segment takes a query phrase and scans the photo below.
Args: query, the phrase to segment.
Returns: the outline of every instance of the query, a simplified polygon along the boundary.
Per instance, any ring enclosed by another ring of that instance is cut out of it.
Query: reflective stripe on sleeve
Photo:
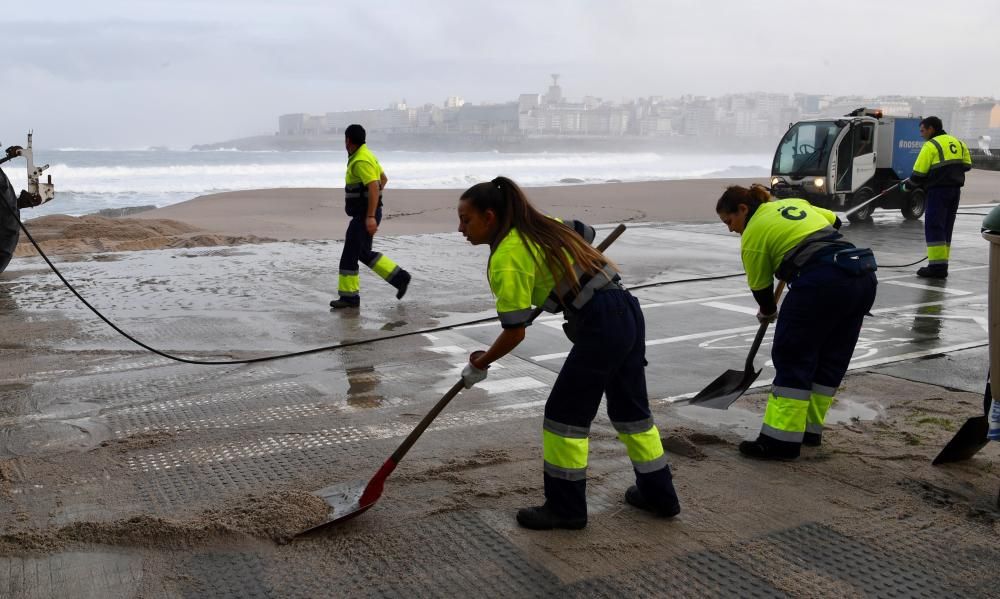
[[[499,318],[502,328],[513,328],[525,326],[529,321],[533,310],[529,308],[530,309],[525,309],[508,312],[502,312],[498,313]]]

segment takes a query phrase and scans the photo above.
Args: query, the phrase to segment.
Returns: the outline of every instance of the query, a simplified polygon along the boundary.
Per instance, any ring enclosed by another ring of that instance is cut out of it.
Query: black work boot
[[[350,301],[342,297],[331,301],[330,303],[330,307],[335,309],[354,308],[358,308],[360,304],[360,301]]]
[[[947,278],[948,274],[948,269],[947,265],[930,265],[919,268],[916,273],[918,277],[926,278],[941,279]]]
[[[397,276],[398,282],[394,285],[397,289],[396,299],[400,301],[406,293],[412,276],[405,270],[401,270]]]
[[[745,441],[741,442],[738,448],[740,453],[744,456],[755,459],[788,461],[798,459],[800,451],[800,443],[780,441],[771,438],[765,435],[759,435],[757,439],[753,441]]]
[[[679,503],[675,501],[669,505],[657,505],[647,500],[639,489],[637,485],[632,485],[626,490],[625,497],[626,503],[645,511],[649,512],[659,517],[666,518],[671,518],[680,513],[680,508]]]
[[[802,444],[806,446],[815,447],[821,446],[822,442],[822,434],[818,433],[806,432],[803,439]]]
[[[519,525],[525,528],[536,530],[566,529],[575,530],[583,529],[587,523],[587,517],[569,518],[555,512],[547,505],[523,508],[518,510],[516,518]]]

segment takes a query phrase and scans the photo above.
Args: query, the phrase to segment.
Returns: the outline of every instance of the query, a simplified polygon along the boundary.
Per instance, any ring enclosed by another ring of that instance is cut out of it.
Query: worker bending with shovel
[[[489,365],[513,350],[522,341],[536,305],[550,312],[562,309],[567,320],[564,329],[573,345],[545,405],[543,429],[544,505],[519,509],[516,522],[529,529],[581,529],[587,525],[586,488],[589,430],[604,393],[608,399],[607,412],[630,457],[637,482],[625,492],[626,502],[664,518],[679,514],[680,508],[659,434],[649,409],[645,377],[645,325],[638,301],[619,284],[618,270],[603,254],[589,245],[594,230],[576,221],[564,223],[540,213],[512,180],[499,176],[489,182],[477,184],[461,195],[458,208],[459,230],[472,245],[489,244],[491,251],[487,269],[488,282],[495,296],[502,332],[487,350],[473,353],[462,374],[467,389],[486,378]]]
[[[772,361],[776,371],[759,436],[753,441],[745,441],[739,445],[740,453],[750,458],[788,460],[798,458],[802,444],[820,446],[825,417],[854,352],[864,317],[873,306],[876,290],[876,261],[870,249],[856,247],[842,238],[839,219],[830,211],[813,206],[803,199],[771,200],[768,189],[755,184],[749,188],[731,185],[717,201],[716,212],[731,232],[741,234],[741,254],[750,289],[759,306],[758,319],[761,323],[777,320],[772,348]],[[779,316],[773,285],[774,277],[786,283],[789,289]]]

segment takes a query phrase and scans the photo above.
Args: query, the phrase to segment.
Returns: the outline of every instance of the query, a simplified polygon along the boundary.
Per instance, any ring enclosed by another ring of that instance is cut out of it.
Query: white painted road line
[[[497,394],[534,389],[547,386],[547,384],[537,380],[532,377],[515,377],[515,378],[495,380],[489,380],[478,383],[475,387],[485,391],[492,395]]]
[[[753,308],[721,302],[706,302],[699,305],[710,307],[756,316],[758,310]]]
[[[675,343],[690,340],[736,333],[751,331],[755,331],[759,329],[759,324],[754,326],[742,327],[709,331],[673,337],[649,340],[646,341],[646,347]],[[570,352],[560,352],[558,353],[548,354],[530,357],[530,359],[537,362],[563,358],[568,356]]]
[[[673,337],[649,340],[645,341],[647,347],[720,336],[757,330],[760,325],[758,325],[716,330]],[[892,313],[916,309],[929,306],[940,306],[955,303],[985,300],[989,296],[985,295],[963,296],[959,298],[945,299],[937,301],[899,306],[892,306],[871,310],[872,314]],[[560,352],[529,357],[532,361],[537,362],[562,359],[568,356],[569,352]]]
[[[975,296],[964,296],[960,298],[949,299],[899,306],[895,306],[875,309],[871,310],[872,315],[876,314],[897,312],[931,306],[941,306],[956,303],[960,303],[986,300],[988,296],[984,294]]]
[[[444,345],[440,346],[434,346],[424,347],[425,350],[440,354],[445,354],[454,355],[468,353],[465,349],[455,345]]]
[[[866,360],[852,361],[848,370],[850,371],[920,358],[927,356],[983,347],[988,345],[988,340],[979,340],[961,344],[918,351]],[[683,393],[651,401],[650,403],[657,404],[665,403],[672,404],[694,397],[698,392]],[[753,389],[772,385],[771,381],[756,381],[748,388]]]
[[[971,295],[972,292],[956,289],[947,288],[896,280],[892,280],[885,282],[887,284],[911,288],[938,292],[951,295]]]

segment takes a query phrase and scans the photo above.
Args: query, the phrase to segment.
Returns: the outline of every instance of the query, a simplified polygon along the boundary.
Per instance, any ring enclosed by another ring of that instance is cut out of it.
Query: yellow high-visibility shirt
[[[761,204],[748,222],[741,238],[741,255],[750,289],[756,291],[769,288],[773,282],[774,275],[786,254],[810,235],[833,224],[837,216],[831,211],[814,206],[804,199],[790,198],[771,201]]]

